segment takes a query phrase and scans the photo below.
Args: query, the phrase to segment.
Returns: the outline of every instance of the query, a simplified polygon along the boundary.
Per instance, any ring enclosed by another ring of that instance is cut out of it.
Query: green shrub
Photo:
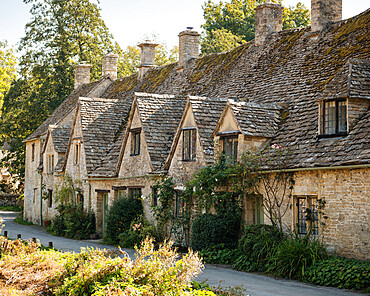
[[[119,235],[124,232],[130,229],[131,223],[141,215],[143,214],[143,209],[142,204],[140,199],[133,197],[122,197],[113,202],[112,206],[109,209],[107,217],[107,226],[104,241],[110,244],[117,244],[119,241]]]
[[[59,213],[51,224],[49,230],[53,233],[57,235],[75,239],[85,239],[89,238],[90,234],[95,233],[95,215],[92,213],[86,213],[83,209],[82,204],[74,204],[71,203],[67,204],[60,204],[58,207],[58,211]]]
[[[230,265],[234,263],[236,259],[240,257],[241,256],[241,252],[239,250],[235,249],[228,249],[220,248],[220,246],[216,246],[210,248],[199,251],[199,255],[204,259],[202,260],[206,263],[215,264],[228,264]]]
[[[261,224],[257,225],[250,225],[245,228],[244,233],[242,237],[238,243],[238,249],[242,255],[237,258],[234,263],[233,267],[238,270],[247,271],[266,271],[268,268],[268,258],[270,254],[277,246],[283,239],[283,234],[276,228],[270,225]]]
[[[293,236],[281,242],[270,256],[269,261],[269,271],[279,276],[292,279],[301,279],[305,277],[306,270],[316,262],[320,260],[325,259],[328,257],[325,247],[317,240],[311,240],[305,236],[301,237],[297,236]]]
[[[95,250],[84,251],[79,254],[67,254],[65,260],[64,269],[56,277],[53,294],[57,296],[66,295],[72,295],[76,296],[91,295],[101,296],[107,295],[189,295],[190,282],[200,273],[203,267],[197,255],[190,252],[178,260],[176,252],[172,247],[172,243],[168,242],[156,249],[154,247],[152,240],[146,239],[138,250],[134,261],[127,257],[121,258],[117,257],[113,258],[107,251]],[[212,293],[205,293],[195,292],[190,295],[213,295]]]
[[[304,276],[304,280],[313,284],[328,286],[332,286],[340,288],[361,290],[370,287],[370,262],[361,261],[338,257],[332,257],[325,260],[316,261],[312,266],[308,268]]]
[[[218,215],[210,214],[203,214],[194,220],[192,226],[191,243],[191,247],[196,250],[200,250],[216,246],[222,244],[227,248],[235,248],[237,244],[238,237],[240,230],[240,218],[235,216]]]
[[[138,218],[131,222],[129,229],[125,231],[118,236],[119,240],[119,246],[126,248],[132,248],[141,243],[145,238],[150,237],[154,239],[157,244],[163,242],[164,236],[160,230],[153,224],[152,224],[146,219],[142,216],[139,216]]]

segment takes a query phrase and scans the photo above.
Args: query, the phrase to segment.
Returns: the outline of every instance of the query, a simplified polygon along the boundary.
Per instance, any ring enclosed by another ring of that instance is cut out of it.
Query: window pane
[[[196,156],[196,130],[194,129],[192,130],[191,131],[191,155],[190,155],[192,160],[195,160]]]
[[[312,228],[311,230],[313,235],[318,235],[319,233],[319,225],[318,203],[317,198],[312,198],[311,200],[311,204],[310,206],[312,215],[311,228]]]
[[[336,132],[336,123],[335,125],[336,118],[336,114],[335,101],[328,101],[330,102],[325,102],[325,134],[335,134]]]
[[[190,130],[184,130],[183,133],[183,160],[189,160],[189,154],[190,156],[189,147]]]
[[[298,216],[297,225],[298,234],[307,234],[306,214],[306,199],[304,198],[298,198],[297,201],[297,212]]]
[[[338,132],[345,133],[347,132],[347,109],[346,103],[345,101],[342,101],[338,102]]]
[[[224,144],[224,152],[226,157],[228,158],[232,158],[236,159],[237,157],[238,144],[238,140],[237,137],[232,137],[226,138],[226,136],[223,140]]]

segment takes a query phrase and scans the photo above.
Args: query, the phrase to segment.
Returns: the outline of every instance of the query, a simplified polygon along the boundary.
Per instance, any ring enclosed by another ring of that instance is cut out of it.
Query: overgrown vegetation
[[[49,229],[53,234],[60,236],[64,236],[68,238],[79,239],[86,239],[90,237],[90,235],[95,233],[95,215],[92,213],[87,213],[83,208],[83,204],[67,203],[65,204],[61,204],[57,206],[58,213],[55,218],[52,222]]]
[[[41,250],[40,245],[32,242],[24,243],[19,240],[10,241],[0,236],[0,266],[1,270],[0,291],[3,295],[33,295],[37,294],[50,295],[72,295],[77,296],[82,295],[172,295],[197,295],[216,296],[213,292],[204,289],[196,290],[200,287],[192,287],[191,282],[202,270],[203,266],[196,253],[191,252],[179,259],[177,253],[172,247],[172,243],[168,241],[155,250],[152,240],[146,239],[137,251],[135,260],[130,259],[125,253],[118,255],[105,250],[93,249],[84,250],[80,253],[63,253],[52,250]],[[231,294],[219,294],[223,295],[233,295]]]
[[[107,218],[106,230],[104,240],[106,243],[113,244],[117,244],[120,240],[119,235],[129,230],[131,223],[143,215],[143,209],[142,204],[140,199],[135,197],[122,197],[115,200],[109,209],[108,213]],[[133,247],[134,245],[129,246]]]

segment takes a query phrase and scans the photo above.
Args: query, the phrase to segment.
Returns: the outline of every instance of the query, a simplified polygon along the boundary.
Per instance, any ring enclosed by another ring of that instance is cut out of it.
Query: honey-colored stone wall
[[[295,185],[293,191],[293,196],[315,196],[326,201],[322,216],[327,215],[327,219],[321,217],[320,223],[323,222],[327,225],[320,226],[320,233],[319,238],[334,252],[338,255],[360,259],[370,260],[370,233],[369,224],[370,202],[370,168],[363,168],[359,169],[324,170],[304,171],[294,173]],[[292,206],[284,217],[283,222],[291,228],[294,228],[296,218],[292,216],[294,207],[293,200],[289,200]],[[265,216],[265,222],[269,221]]]

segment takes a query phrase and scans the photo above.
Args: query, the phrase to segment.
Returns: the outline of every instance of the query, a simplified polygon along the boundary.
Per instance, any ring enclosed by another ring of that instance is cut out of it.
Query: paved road
[[[244,295],[257,296],[298,296],[302,295],[307,296],[347,296],[364,295],[356,293],[333,288],[323,287],[305,284],[300,282],[284,280],[255,274],[236,271],[229,268],[219,267],[211,265],[207,265],[204,271],[197,279],[197,281],[206,281],[211,285],[218,286],[221,280],[222,286],[243,286],[246,290]],[[7,230],[9,238],[16,238],[18,233],[22,235],[22,239],[26,239],[35,237],[44,245],[48,245],[49,240],[53,242],[54,247],[62,251],[70,251],[79,252],[82,247],[106,248],[107,249],[116,250],[116,247],[99,244],[97,241],[82,241],[63,238],[54,236],[48,233],[40,226],[31,226],[19,225],[13,221],[17,214],[13,212],[0,211],[0,217],[3,218],[5,226],[2,231]],[[130,249],[124,249],[133,259],[134,251]]]

